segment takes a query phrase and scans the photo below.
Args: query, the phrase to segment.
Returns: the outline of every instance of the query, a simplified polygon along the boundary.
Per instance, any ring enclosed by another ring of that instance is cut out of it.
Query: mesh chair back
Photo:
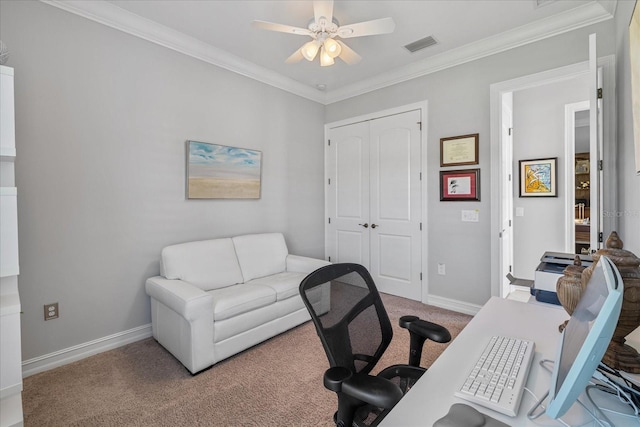
[[[372,278],[366,268],[357,264],[344,263],[325,266],[308,275],[300,284],[300,294],[309,311],[328,358],[331,366],[340,366],[348,368],[353,372],[361,372],[367,374],[373,369],[392,339],[392,327]]]

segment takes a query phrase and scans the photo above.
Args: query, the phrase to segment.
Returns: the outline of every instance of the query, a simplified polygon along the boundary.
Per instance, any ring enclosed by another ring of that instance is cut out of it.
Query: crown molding
[[[324,104],[325,94],[316,89],[303,84],[297,81],[238,57],[204,42],[132,13],[105,1],[67,0],[40,0],[44,3],[102,24],[203,61],[305,98]]]
[[[44,3],[102,24],[244,76],[316,102],[326,105],[333,103],[472,61],[524,45],[613,18],[618,0],[598,0],[545,19],[534,22],[500,34],[480,40],[353,84],[327,92],[323,92],[248,61],[194,38],[132,13],[105,1],[67,0],[39,0]]]
[[[604,1],[608,7],[604,7],[598,0],[556,15],[459,47],[374,77],[345,87],[327,92],[326,105],[396,84],[489,56],[511,49],[541,40],[613,18],[616,1]]]

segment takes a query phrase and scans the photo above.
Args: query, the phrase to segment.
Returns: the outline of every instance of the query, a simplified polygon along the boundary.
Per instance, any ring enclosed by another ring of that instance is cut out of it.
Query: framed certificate
[[[450,166],[473,165],[478,164],[479,144],[479,134],[471,134],[445,138],[440,138],[440,166],[443,167]]]

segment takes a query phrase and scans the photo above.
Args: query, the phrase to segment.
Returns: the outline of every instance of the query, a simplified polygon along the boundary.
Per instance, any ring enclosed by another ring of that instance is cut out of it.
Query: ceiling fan
[[[344,39],[365,36],[390,33],[394,31],[396,25],[391,17],[341,26],[333,14],[333,0],[318,0],[313,2],[314,16],[310,21],[307,28],[303,28],[257,20],[253,21],[253,26],[262,29],[293,34],[310,36],[312,40],[306,43],[286,59],[285,63],[296,63],[304,58],[312,62],[320,52],[320,66],[334,65],[334,58],[338,57],[348,64],[355,64],[363,58],[336,37]]]

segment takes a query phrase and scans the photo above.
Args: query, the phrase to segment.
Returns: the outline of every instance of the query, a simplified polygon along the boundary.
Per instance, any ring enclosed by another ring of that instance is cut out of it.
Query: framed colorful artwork
[[[520,160],[519,163],[520,193],[520,197],[557,197],[557,179],[556,172],[557,158],[546,158],[544,159]]]
[[[480,201],[480,169],[467,169],[465,170],[460,170],[440,171],[440,201]]]
[[[187,199],[259,199],[261,194],[261,171],[262,153],[259,151],[187,140]]]

